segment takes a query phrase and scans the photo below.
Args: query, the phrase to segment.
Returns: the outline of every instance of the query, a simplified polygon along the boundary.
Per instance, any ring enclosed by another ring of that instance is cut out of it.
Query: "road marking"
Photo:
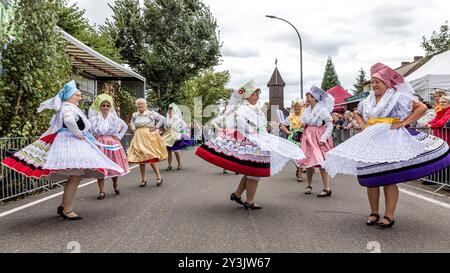
[[[410,191],[405,189],[399,189],[399,191],[407,194],[414,197],[421,199],[425,201],[427,201],[433,204],[438,205],[442,207],[450,209],[450,204],[439,201],[432,198],[427,197]]]
[[[35,205],[46,201],[61,195],[63,194],[63,191],[60,192],[29,203],[24,205],[7,211],[2,213],[0,213],[0,218],[24,209]],[[78,186],[78,189],[89,185],[93,183],[97,182],[97,180],[92,180]],[[136,166],[131,166],[130,169],[131,170],[138,167],[140,165],[134,165]]]
[[[406,184],[403,184],[400,186],[405,187],[412,188],[416,190],[425,192],[429,194],[435,195],[441,197],[447,197],[447,196],[443,194],[437,193],[433,191],[426,190],[422,188]]]

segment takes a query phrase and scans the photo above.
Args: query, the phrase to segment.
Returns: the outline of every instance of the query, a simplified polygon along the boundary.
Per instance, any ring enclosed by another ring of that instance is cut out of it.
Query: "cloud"
[[[239,45],[240,46],[234,46],[224,45],[221,51],[222,55],[225,57],[235,57],[242,58],[259,57],[260,53],[258,49],[254,47],[247,46],[243,46]]]
[[[302,1],[292,0],[203,0],[217,20],[220,30],[220,38],[223,43],[221,63],[215,69],[219,71],[229,70],[231,77],[228,87],[236,88],[253,77],[259,86],[263,88],[262,101],[268,100],[268,89],[266,85],[269,80],[275,66],[274,61],[278,58],[278,67],[286,83],[285,92],[285,106],[292,99],[299,95],[299,40],[293,28],[284,22],[267,18],[265,14],[273,14],[290,21],[299,30],[303,43],[303,84],[306,91],[313,83],[320,86],[327,58],[331,56],[342,85],[346,89],[352,89],[359,69],[363,68],[367,74],[374,62],[382,62],[394,68],[399,66],[401,61],[410,60],[415,56],[424,55],[423,50],[420,46],[422,35],[428,37],[449,19],[450,1],[432,0],[382,0],[363,2],[352,0],[331,1],[327,0]],[[86,9],[86,14],[90,21],[100,24],[112,14],[106,3],[113,3],[115,0],[70,0],[79,3],[80,7]]]

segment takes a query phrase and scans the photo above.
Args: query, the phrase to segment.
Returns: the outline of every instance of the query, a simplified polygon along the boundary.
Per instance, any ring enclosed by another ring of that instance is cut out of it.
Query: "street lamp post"
[[[300,87],[301,97],[303,100],[303,77],[302,58],[302,42],[300,34],[293,24],[286,20],[275,16],[273,15],[266,15],[266,17],[273,19],[278,19],[283,21],[287,23],[293,27],[297,34],[299,39],[300,49]]]

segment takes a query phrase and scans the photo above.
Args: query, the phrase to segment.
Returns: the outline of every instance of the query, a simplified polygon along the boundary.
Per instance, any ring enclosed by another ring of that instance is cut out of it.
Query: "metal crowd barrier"
[[[45,179],[37,180],[39,179],[30,178],[2,165],[1,164],[0,181],[0,203],[2,202],[9,201],[38,192],[51,190],[56,186],[61,186],[66,181],[50,182]],[[37,139],[37,137],[29,138],[20,137],[18,138],[0,138],[0,161],[7,157],[9,153],[16,151],[30,144]],[[126,151],[128,149],[133,135],[131,134],[127,134],[122,138],[121,142]]]
[[[430,182],[435,184],[440,185],[440,187],[434,191],[437,192],[446,187],[450,187],[450,167],[448,167],[432,175],[422,178],[421,180],[426,182]],[[441,128],[437,129],[423,128],[417,128],[417,130],[433,135],[434,135],[442,139],[444,139],[450,146],[450,128]]]
[[[10,201],[9,200],[40,191],[46,191],[51,189],[55,186],[61,186],[65,181],[51,183],[44,179],[39,180],[37,179],[29,178],[6,167],[1,164],[0,183],[0,202]],[[0,138],[0,161],[8,156],[7,152],[18,150],[28,145],[38,138]],[[432,175],[423,178],[420,180],[442,185],[435,191],[438,191],[443,188],[450,186],[450,166]],[[333,130],[333,138],[336,146],[343,142],[354,135],[360,132],[360,130],[354,129],[350,129],[348,133],[342,133],[342,130]],[[433,129],[425,128],[415,128],[418,130],[435,135],[446,140],[449,144],[450,134],[450,128]],[[122,138],[121,142],[125,149],[128,150],[133,134],[127,134]]]
[[[40,180],[31,178],[29,178],[2,165],[1,167],[0,180],[0,203],[6,200],[13,199],[20,196],[25,195],[41,190],[47,190],[53,186],[53,184],[44,179]],[[12,152],[26,146],[37,138],[0,138],[0,161],[8,156],[8,152]]]

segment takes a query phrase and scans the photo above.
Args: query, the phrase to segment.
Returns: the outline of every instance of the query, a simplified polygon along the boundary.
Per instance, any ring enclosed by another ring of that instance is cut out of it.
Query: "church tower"
[[[268,120],[268,121],[272,121],[272,117],[277,117],[277,109],[281,109],[286,117],[288,115],[288,111],[284,107],[284,88],[286,84],[282,78],[280,73],[277,67],[277,61],[275,62],[276,66],[274,70],[269,82],[267,83],[267,87],[269,87],[269,103],[266,115]],[[275,122],[278,118],[274,118]]]

